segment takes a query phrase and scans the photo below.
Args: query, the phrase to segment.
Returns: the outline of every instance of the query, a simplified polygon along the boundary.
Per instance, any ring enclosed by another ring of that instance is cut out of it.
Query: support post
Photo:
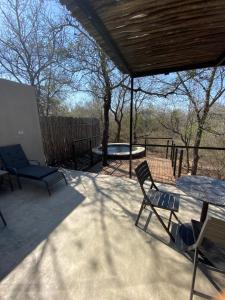
[[[147,155],[147,144],[146,146],[147,142],[147,139],[145,137],[145,158]]]
[[[178,172],[178,177],[182,176],[181,175],[182,170],[183,156],[183,149],[181,150],[180,151],[179,165]]]
[[[132,178],[132,151],[133,135],[133,80],[134,80],[132,76],[131,78],[131,91],[130,108],[130,150],[129,167],[129,177]]]

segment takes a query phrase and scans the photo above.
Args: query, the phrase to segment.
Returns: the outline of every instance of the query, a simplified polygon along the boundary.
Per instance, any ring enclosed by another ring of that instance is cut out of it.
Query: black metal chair
[[[203,294],[194,290],[195,286],[196,272],[198,266],[204,265],[207,269],[225,274],[225,221],[223,220],[212,217],[208,217],[203,224],[197,221],[192,220],[192,224],[194,239],[196,241],[193,245],[188,247],[188,251],[194,250],[194,264],[192,280],[191,287],[190,300],[192,300],[194,294],[201,296]]]
[[[13,145],[0,147],[0,159],[2,160],[3,166],[7,171],[16,176],[18,185],[21,190],[22,187],[20,177],[22,177],[40,181],[44,183],[48,191],[49,195],[51,195],[51,191],[50,188],[55,184],[61,180],[65,180],[66,185],[67,184],[67,180],[62,172],[58,171],[58,168],[45,166],[41,166],[38,161],[33,161],[28,160],[20,144],[15,144],[17,145]]]
[[[155,215],[174,243],[175,239],[170,231],[171,220],[173,215],[180,224],[180,222],[175,213],[179,211],[179,195],[160,191],[154,182],[153,178],[149,169],[147,161],[143,161],[135,170],[137,178],[144,196],[138,216],[135,225],[137,226],[141,215],[146,206],[149,206]],[[167,226],[163,220],[161,216],[158,214],[157,209],[164,209],[170,211],[170,215],[169,218]],[[150,189],[146,190],[144,185],[146,181],[150,181],[151,183]],[[147,221],[146,228],[147,228],[150,218],[149,217]]]

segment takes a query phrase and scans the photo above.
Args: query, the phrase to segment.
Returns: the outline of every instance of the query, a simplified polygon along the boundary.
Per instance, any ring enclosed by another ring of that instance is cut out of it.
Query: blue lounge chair
[[[4,168],[11,174],[16,176],[18,185],[21,190],[22,187],[20,177],[22,177],[40,181],[44,183],[48,191],[49,195],[51,195],[51,191],[50,188],[55,184],[61,180],[64,180],[67,185],[67,181],[63,173],[58,170],[58,168],[45,166],[41,166],[39,162],[32,160],[28,160],[20,144],[15,144],[17,145],[12,145],[0,147],[0,158],[2,162]]]

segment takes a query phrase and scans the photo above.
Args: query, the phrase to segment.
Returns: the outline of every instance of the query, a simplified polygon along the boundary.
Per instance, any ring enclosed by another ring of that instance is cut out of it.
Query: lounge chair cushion
[[[13,145],[0,147],[0,156],[3,162],[7,169],[12,168],[18,169],[21,168],[25,167],[29,165],[29,162],[21,146],[22,145],[16,144],[18,145]]]
[[[43,166],[29,165],[29,166],[22,168],[18,169],[17,171],[19,176],[24,177],[36,179],[40,180],[49,175],[53,173],[58,171],[58,168]]]

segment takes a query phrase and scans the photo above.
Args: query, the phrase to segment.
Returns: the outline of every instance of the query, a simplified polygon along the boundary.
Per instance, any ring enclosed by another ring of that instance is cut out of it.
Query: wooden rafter
[[[127,73],[134,77],[173,72],[191,69],[216,66],[225,64],[225,0],[219,0],[208,1],[202,0],[140,0],[136,1],[124,0],[60,0],[72,13],[89,33],[98,43],[123,73]]]

